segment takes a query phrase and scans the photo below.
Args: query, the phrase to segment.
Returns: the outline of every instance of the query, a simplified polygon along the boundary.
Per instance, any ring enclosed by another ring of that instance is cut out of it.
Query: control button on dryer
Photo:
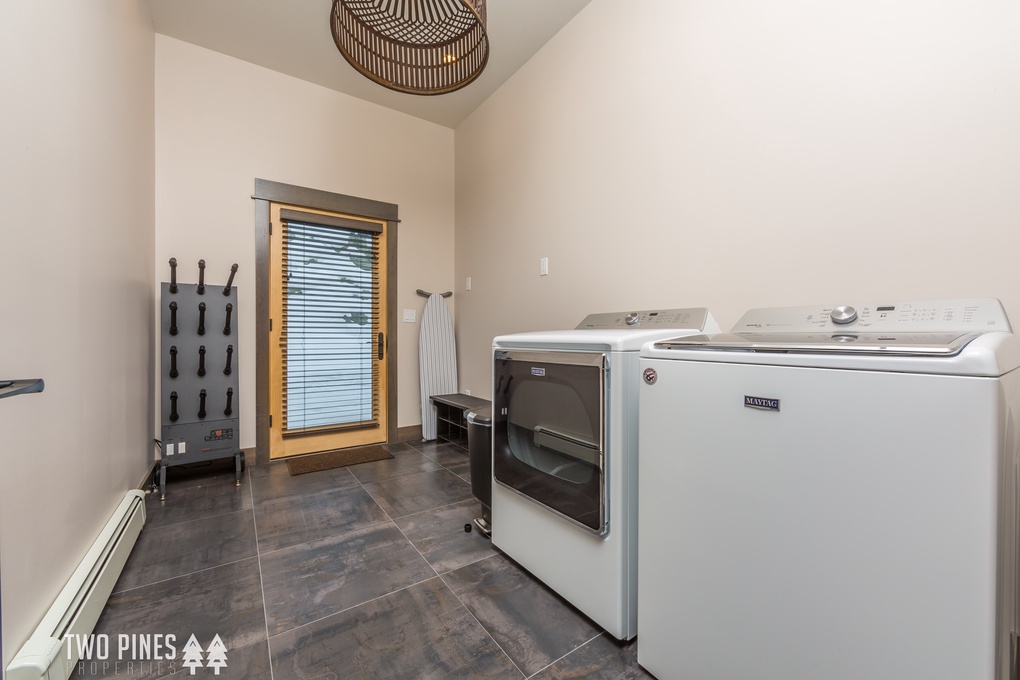
[[[640,317],[637,312],[631,312],[626,315],[625,320],[627,325],[636,325],[639,323]]]
[[[843,305],[833,309],[830,315],[831,320],[837,325],[849,324],[857,319],[857,312],[854,307],[847,305]]]

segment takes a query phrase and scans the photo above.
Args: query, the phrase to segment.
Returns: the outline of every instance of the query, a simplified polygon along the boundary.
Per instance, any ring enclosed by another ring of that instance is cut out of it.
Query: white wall
[[[867,0],[863,2],[658,0],[635,7],[615,0],[595,0],[456,131],[456,145],[458,333],[462,386],[484,395],[491,387],[488,349],[494,334],[574,325],[589,312],[661,307],[708,306],[726,329],[749,307],[992,295],[1001,298],[1016,326],[1020,326],[1020,286],[1017,279],[1020,227],[1020,5],[1011,0]],[[539,257],[550,257],[550,276],[538,277]],[[466,276],[473,278],[473,291],[463,290]]]
[[[34,629],[127,490],[139,485],[151,460],[153,329],[154,100],[153,77],[154,36],[145,3],[125,0],[62,0],[55,2],[4,2],[0,11],[0,86],[5,98],[0,114],[3,149],[0,159],[0,199],[5,213],[0,231],[0,379],[44,377],[44,393],[0,400],[0,581],[4,667]]]
[[[449,291],[453,282],[453,131],[445,128],[159,34],[156,38],[156,277],[162,281],[169,280],[168,258],[177,257],[179,282],[196,282],[198,259],[207,261],[206,282],[225,283],[231,263],[238,262],[240,405],[243,447],[255,447],[255,274],[254,205],[251,198],[255,177],[399,205],[397,295],[399,309],[423,309],[425,299],[415,296],[415,288]],[[398,323],[398,426],[420,424],[416,324]],[[347,68],[340,59],[336,68]]]

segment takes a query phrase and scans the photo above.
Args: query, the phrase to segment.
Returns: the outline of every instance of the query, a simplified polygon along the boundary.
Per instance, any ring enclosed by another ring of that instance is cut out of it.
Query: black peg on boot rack
[[[172,391],[170,395],[171,413],[170,411],[169,420],[172,422],[176,422],[179,418],[177,407],[178,395],[176,391]]]
[[[233,389],[228,387],[226,394],[226,407],[224,411],[224,416],[228,416],[232,415],[232,407]]]
[[[177,320],[177,312],[178,306],[175,301],[171,301],[169,305],[170,315],[170,324],[169,333],[172,337],[178,335]]]
[[[238,264],[235,263],[231,266],[229,278],[223,291],[223,296],[229,296],[231,287],[232,287],[232,282],[236,273],[238,269]]]
[[[199,305],[199,323],[198,327],[197,332],[200,336],[205,334],[205,313],[207,308],[206,303],[202,302]]]
[[[176,274],[177,262],[176,258],[170,258],[169,263],[170,268],[171,272],[171,278],[168,292],[171,294],[175,294],[178,293],[178,288],[176,280]]]
[[[231,316],[233,309],[232,303],[227,303],[225,309],[226,316],[225,325],[223,330],[223,334],[229,336],[231,333]]]
[[[178,377],[179,373],[177,367],[177,359],[178,351],[176,346],[171,346],[169,351],[170,359],[170,364],[169,377],[173,379]]]
[[[203,420],[206,416],[206,406],[205,408],[207,394],[206,390],[202,389],[199,396],[200,398],[200,405],[197,417]]]
[[[201,345],[199,349],[199,368],[197,374],[200,378],[206,375],[205,363],[206,349],[205,345]]]
[[[199,271],[199,280],[196,292],[200,295],[204,295],[205,291],[204,277],[206,264],[204,259],[200,259],[198,263]]]
[[[224,375],[230,375],[232,371],[231,364],[233,351],[234,351],[232,344],[227,346],[226,361],[224,372],[223,370]]]

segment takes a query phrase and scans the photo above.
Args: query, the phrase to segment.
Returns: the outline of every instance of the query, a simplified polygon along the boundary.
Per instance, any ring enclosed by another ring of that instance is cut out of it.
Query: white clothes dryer
[[[719,328],[707,309],[676,309],[590,315],[574,330],[503,335],[494,339],[492,414],[493,457],[492,542],[496,546],[618,639],[633,639],[636,630],[637,560],[637,391],[639,386],[638,351],[645,342],[691,333],[714,332]]]
[[[927,302],[751,310],[726,334],[648,343],[641,352],[640,434],[639,663],[661,680],[757,678],[764,680],[1016,680],[1018,600],[1017,418],[1020,414],[1020,348],[1000,303],[992,298]]]

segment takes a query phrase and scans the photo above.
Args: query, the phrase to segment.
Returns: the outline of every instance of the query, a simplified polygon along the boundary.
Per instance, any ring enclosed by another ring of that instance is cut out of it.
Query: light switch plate
[[[412,309],[403,309],[403,321],[406,323],[414,323],[416,319],[416,310]]]

